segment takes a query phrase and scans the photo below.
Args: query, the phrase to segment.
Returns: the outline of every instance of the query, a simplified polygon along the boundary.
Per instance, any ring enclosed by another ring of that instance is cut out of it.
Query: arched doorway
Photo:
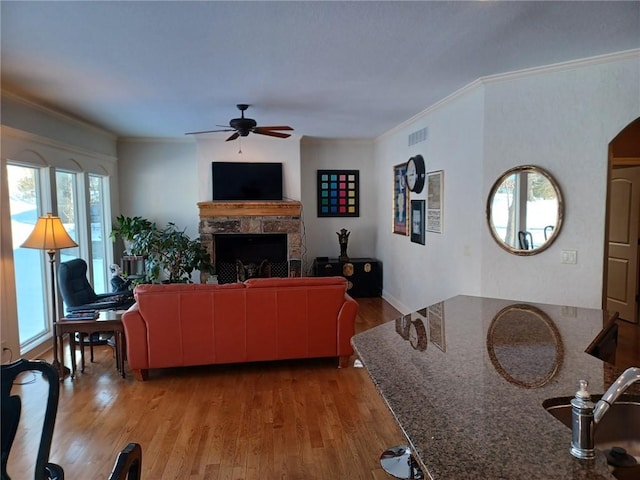
[[[607,200],[607,227],[605,233],[605,249],[603,289],[603,308],[612,311],[618,311],[620,318],[633,323],[638,323],[640,299],[640,118],[637,118],[618,134],[609,145],[609,176]]]

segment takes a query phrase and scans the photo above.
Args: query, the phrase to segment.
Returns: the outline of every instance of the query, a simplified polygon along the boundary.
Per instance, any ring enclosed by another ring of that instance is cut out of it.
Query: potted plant
[[[190,239],[184,230],[178,230],[175,224],[170,222],[166,227],[159,229],[154,223],[148,229],[137,234],[132,245],[132,252],[137,255],[142,255],[146,257],[147,275],[152,282],[158,280],[163,273],[167,276],[166,283],[191,283],[191,275],[194,270],[204,271],[209,274],[215,272],[209,254],[199,241]]]
[[[117,224],[113,226],[110,236],[114,242],[119,236],[123,240],[125,247],[125,252],[135,254],[131,251],[132,243],[134,242],[136,235],[147,232],[153,228],[155,224],[148,220],[140,216],[130,217],[122,215],[116,217]]]

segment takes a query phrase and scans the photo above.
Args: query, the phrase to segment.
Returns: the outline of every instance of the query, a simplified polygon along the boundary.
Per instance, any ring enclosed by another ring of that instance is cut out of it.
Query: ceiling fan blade
[[[288,126],[257,126],[259,127],[255,127],[254,131],[257,130],[284,130],[291,131],[295,130],[292,127]]]
[[[290,134],[281,133],[273,131],[265,130],[254,129],[253,132],[254,133],[263,135],[276,137],[281,138],[287,138],[291,136]]]
[[[240,136],[239,132],[236,131],[236,132],[231,135],[226,141],[230,141],[234,140]]]
[[[232,129],[221,129],[217,130],[199,131],[192,132],[188,132],[184,134],[186,135],[190,135],[199,134],[209,133],[224,132],[235,131]]]

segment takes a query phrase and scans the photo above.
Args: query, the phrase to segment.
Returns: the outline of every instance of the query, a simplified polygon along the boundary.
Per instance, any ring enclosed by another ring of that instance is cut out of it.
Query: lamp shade
[[[39,217],[34,229],[30,235],[20,247],[44,250],[56,250],[75,247],[79,245],[68,235],[62,223],[60,218],[48,213],[47,216]]]

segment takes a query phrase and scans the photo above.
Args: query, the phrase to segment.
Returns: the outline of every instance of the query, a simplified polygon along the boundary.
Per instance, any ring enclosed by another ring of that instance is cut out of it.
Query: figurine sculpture
[[[339,232],[335,232],[338,236],[340,247],[340,252],[339,261],[344,262],[348,262],[349,258],[347,254],[347,249],[350,232],[343,228]]]
[[[125,279],[122,273],[121,267],[117,264],[110,265],[110,270],[112,275],[110,281],[113,293],[123,293],[132,294],[131,289],[131,279]]]

